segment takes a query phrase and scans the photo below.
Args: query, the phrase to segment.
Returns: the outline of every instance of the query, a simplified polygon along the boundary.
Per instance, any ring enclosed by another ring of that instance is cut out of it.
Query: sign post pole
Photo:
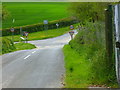
[[[43,21],[44,25],[44,29],[47,30],[48,30],[48,20],[45,20]]]
[[[12,34],[12,40],[14,44],[14,28],[9,29],[11,30]]]
[[[70,31],[69,33],[71,37],[71,41],[73,38],[74,31]],[[72,25],[70,25],[70,29],[73,30],[74,28],[74,26]]]
[[[60,24],[56,23],[57,28],[58,30],[59,25]]]
[[[25,32],[26,40],[26,44],[28,40],[27,41],[28,37],[28,32]]]

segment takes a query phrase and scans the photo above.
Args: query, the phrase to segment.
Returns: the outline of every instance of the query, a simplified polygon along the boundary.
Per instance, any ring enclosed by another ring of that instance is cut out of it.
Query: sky
[[[120,1],[120,0],[0,0],[2,2],[116,2]]]

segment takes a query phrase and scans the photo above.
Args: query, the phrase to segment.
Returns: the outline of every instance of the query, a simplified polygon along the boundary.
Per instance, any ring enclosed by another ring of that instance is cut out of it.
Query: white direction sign
[[[48,24],[48,20],[44,20],[43,22],[44,24]]]
[[[56,24],[57,28],[59,25],[57,22]]]

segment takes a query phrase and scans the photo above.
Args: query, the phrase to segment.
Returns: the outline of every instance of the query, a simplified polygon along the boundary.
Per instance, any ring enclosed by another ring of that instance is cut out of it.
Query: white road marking
[[[35,51],[31,52],[33,53],[37,52]]]
[[[29,55],[24,58],[25,59],[26,59],[30,56],[32,55]]]

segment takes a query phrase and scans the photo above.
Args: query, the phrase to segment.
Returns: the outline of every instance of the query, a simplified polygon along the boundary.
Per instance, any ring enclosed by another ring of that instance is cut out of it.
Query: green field
[[[9,17],[5,20],[2,22],[2,28],[9,28],[13,26],[21,26],[33,24],[39,23],[43,23],[43,20],[47,20],[49,21],[56,20],[68,17],[68,14],[67,9],[69,5],[69,3],[63,2],[65,3],[61,2],[4,2],[3,4],[5,7],[9,12]],[[12,21],[14,18],[15,20],[15,21],[13,24]]]

